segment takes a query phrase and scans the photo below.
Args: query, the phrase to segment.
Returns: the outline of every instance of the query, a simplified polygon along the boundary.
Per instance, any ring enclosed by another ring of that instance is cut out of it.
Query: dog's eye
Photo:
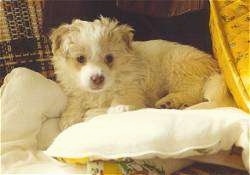
[[[78,58],[77,56],[77,61],[80,63],[84,63],[85,61],[85,57],[83,56],[79,56]]]
[[[112,63],[114,58],[112,54],[109,54],[105,56],[105,63],[107,64],[111,64]]]

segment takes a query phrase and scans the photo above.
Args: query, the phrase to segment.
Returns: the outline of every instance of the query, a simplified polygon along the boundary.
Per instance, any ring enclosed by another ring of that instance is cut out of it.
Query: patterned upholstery
[[[53,68],[49,59],[51,55],[50,47],[48,37],[42,34],[42,13],[43,1],[39,0],[20,0],[16,1],[0,1],[0,83],[1,85],[6,74],[10,72],[13,68],[18,67],[27,67],[31,69],[41,73],[49,78],[54,78]]]

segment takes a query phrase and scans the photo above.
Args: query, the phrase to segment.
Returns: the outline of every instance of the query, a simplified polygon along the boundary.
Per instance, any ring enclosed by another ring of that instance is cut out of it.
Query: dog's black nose
[[[92,75],[90,78],[92,82],[96,85],[100,85],[104,82],[104,78],[105,79],[103,75]]]

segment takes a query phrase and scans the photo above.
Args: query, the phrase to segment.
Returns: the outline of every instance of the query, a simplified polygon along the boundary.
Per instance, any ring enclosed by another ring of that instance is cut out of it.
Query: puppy
[[[68,105],[61,118],[60,125],[62,129],[82,120],[89,111],[101,111],[111,113],[121,112],[148,107],[181,109],[201,102],[205,99],[211,101],[220,96],[228,96],[225,84],[222,78],[219,74],[219,70],[216,61],[211,56],[193,47],[163,40],[155,40],[143,42],[137,42],[133,41],[133,29],[129,26],[125,24],[119,25],[117,20],[112,20],[108,18],[100,17],[100,19],[90,22],[75,20],[70,24],[63,25],[53,31],[51,36],[53,57],[52,60],[54,65],[57,78],[64,90],[68,96]]]

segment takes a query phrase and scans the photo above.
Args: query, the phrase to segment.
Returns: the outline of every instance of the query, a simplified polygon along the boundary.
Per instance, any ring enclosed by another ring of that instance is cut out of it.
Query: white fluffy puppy
[[[75,20],[70,24],[63,25],[53,31],[51,36],[53,57],[52,58],[58,80],[61,84],[68,96],[68,105],[62,116],[60,124],[61,128],[65,128],[77,122],[81,121],[89,110],[98,110],[103,108],[110,112],[121,112],[145,107],[168,108],[184,108],[202,102],[204,99],[211,100],[226,93],[226,87],[222,79],[218,74],[219,70],[214,59],[209,55],[192,47],[162,40],[155,40],[143,42],[133,42],[133,29],[127,25],[119,25],[117,21],[102,17],[92,22]]]

